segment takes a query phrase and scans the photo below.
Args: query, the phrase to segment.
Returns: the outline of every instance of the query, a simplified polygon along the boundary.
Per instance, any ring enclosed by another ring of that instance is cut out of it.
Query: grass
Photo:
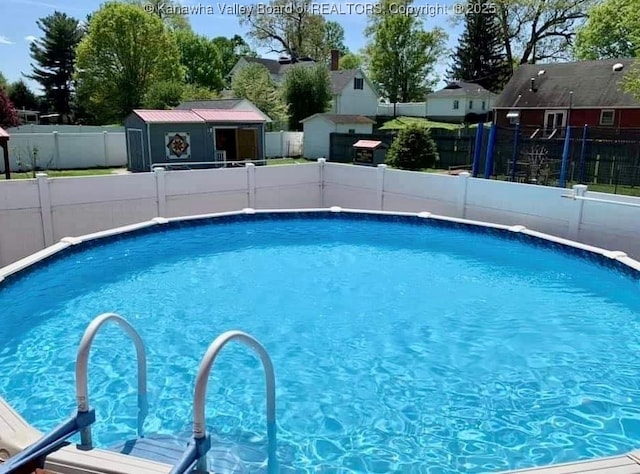
[[[92,169],[85,169],[63,170],[49,170],[45,171],[49,177],[80,177],[85,176],[108,175],[122,168],[96,168]],[[11,179],[33,179],[33,172],[11,172]],[[5,175],[0,173],[0,180],[5,180]]]
[[[465,127],[459,124],[439,122],[432,121],[424,118],[416,117],[410,117],[402,116],[386,121],[378,130],[399,130],[411,125],[419,125],[428,128],[449,130],[454,131]]]
[[[283,165],[300,164],[304,164],[317,161],[315,160],[308,160],[304,158],[272,158],[267,160],[267,165]]]
[[[587,190],[590,191],[606,193],[633,196],[640,197],[640,187],[634,187],[618,185],[617,187],[611,184],[587,184]],[[579,184],[577,183],[570,183],[568,186],[570,188],[574,184]]]

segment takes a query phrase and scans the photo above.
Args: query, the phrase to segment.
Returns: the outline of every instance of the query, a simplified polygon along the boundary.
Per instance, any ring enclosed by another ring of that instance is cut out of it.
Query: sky
[[[42,34],[35,22],[40,18],[48,15],[57,10],[82,20],[90,13],[98,9],[103,0],[0,0],[0,72],[11,82],[21,79],[23,73],[30,73],[32,69],[28,43]],[[246,38],[247,29],[240,26],[236,16],[224,12],[257,2],[249,0],[239,0],[235,2],[228,2],[215,0],[209,3],[195,0],[182,0],[183,4],[190,7],[189,19],[193,29],[198,33],[209,37],[241,35]],[[350,3],[352,0],[330,0],[326,3],[316,0],[320,8],[326,13],[325,17],[340,23],[345,31],[345,44],[352,51],[359,51],[366,42],[364,31],[366,24],[366,15],[362,12],[373,4],[361,1]],[[430,2],[422,3],[426,0],[415,0],[414,6],[425,13],[425,25],[427,29],[440,25],[449,35],[448,47],[455,48],[460,31],[460,25],[456,26],[452,20],[456,14],[453,7],[454,0],[444,0],[440,3]],[[436,71],[441,77],[446,72],[448,56],[436,67]],[[264,57],[277,57],[273,54],[266,54],[266,50],[259,48],[252,44],[253,48]],[[25,80],[34,90],[38,90],[37,84],[29,80]]]

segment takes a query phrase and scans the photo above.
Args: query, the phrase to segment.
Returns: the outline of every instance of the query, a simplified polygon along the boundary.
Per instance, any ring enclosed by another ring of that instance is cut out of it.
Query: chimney
[[[331,50],[331,59],[330,70],[333,71],[338,71],[339,69],[339,64],[340,54],[339,50],[335,49]]]
[[[530,80],[530,89],[533,93],[534,92],[536,91],[535,82],[535,78],[532,77]]]

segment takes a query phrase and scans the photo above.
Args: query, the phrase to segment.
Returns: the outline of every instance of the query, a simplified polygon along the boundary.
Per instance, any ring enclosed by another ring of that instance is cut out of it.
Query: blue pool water
[[[277,380],[278,446],[282,472],[386,472],[475,473],[528,467],[622,453],[640,447],[640,302],[637,279],[568,253],[494,235],[431,225],[340,217],[258,220],[242,216],[238,221],[183,227],[119,240],[78,251],[1,286],[0,394],[41,431],[50,429],[74,411],[74,369],[77,346],[88,323],[101,312],[118,312],[136,327],[148,349],[150,412],[145,431],[160,434],[188,433],[191,427],[193,386],[200,359],[213,339],[225,330],[238,329],[249,332],[264,344],[273,359]],[[245,347],[227,346],[214,366],[209,384],[207,412],[209,428],[218,438],[263,449],[265,442],[265,404],[263,371],[258,361]],[[90,362],[90,402],[99,416],[93,432],[97,445],[106,447],[135,436],[136,416],[135,354],[132,345],[117,327],[105,326],[96,338]]]

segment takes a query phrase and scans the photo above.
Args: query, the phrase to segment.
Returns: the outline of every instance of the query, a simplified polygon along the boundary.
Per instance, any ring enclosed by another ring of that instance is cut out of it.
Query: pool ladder
[[[105,313],[95,318],[86,329],[80,344],[76,361],[76,387],[77,413],[69,420],[24,450],[0,465],[0,474],[21,474],[37,467],[44,468],[44,461],[47,456],[69,443],[65,440],[80,432],[80,442],[76,447],[81,450],[93,450],[91,426],[95,421],[95,411],[89,407],[88,390],[88,362],[91,345],[99,329],[107,322],[113,322],[123,328],[125,332],[134,342],[137,356],[138,396],[138,406],[137,429],[138,438],[144,438],[143,426],[148,412],[146,351],[142,339],[132,326],[122,317],[114,313]],[[231,341],[238,341],[254,350],[261,360],[265,373],[267,408],[267,438],[268,450],[267,467],[269,474],[277,473],[278,467],[276,452],[275,376],[272,362],[266,350],[255,338],[241,331],[227,331],[219,336],[211,343],[202,360],[197,374],[194,395],[193,436],[181,458],[171,470],[169,474],[183,474],[189,472],[201,474],[208,474],[207,454],[211,448],[211,437],[206,433],[205,412],[206,390],[211,369],[220,351]]]

